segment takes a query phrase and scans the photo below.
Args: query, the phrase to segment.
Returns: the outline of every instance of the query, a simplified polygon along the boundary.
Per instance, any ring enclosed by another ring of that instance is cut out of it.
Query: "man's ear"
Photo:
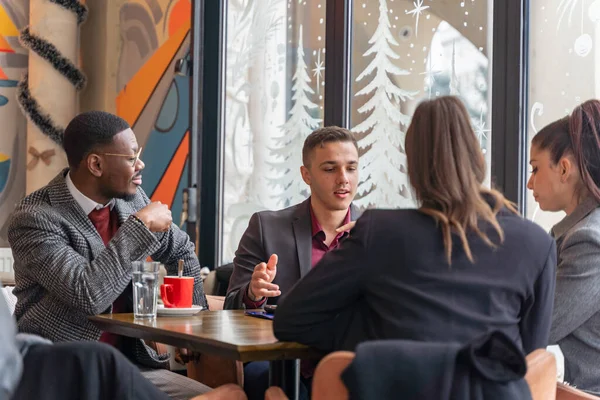
[[[104,160],[98,155],[92,153],[87,156],[86,160],[86,164],[87,168],[93,176],[100,177],[102,176],[104,166],[103,163]]]
[[[311,184],[311,178],[309,169],[305,166],[303,164],[300,168],[301,175],[303,180],[306,184],[310,186]]]

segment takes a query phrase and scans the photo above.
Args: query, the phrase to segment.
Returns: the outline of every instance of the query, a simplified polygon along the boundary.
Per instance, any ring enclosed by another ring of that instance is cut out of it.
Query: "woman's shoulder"
[[[365,214],[378,216],[383,215],[393,215],[397,216],[406,215],[411,215],[419,212],[414,208],[370,208],[363,211],[363,215]]]
[[[405,227],[411,227],[408,231],[412,234],[419,230],[439,230],[438,224],[432,216],[413,208],[414,209],[370,209],[365,211],[359,220],[367,222],[373,227],[384,227],[388,226]],[[503,210],[497,215],[497,219],[505,234],[526,242],[549,243],[553,240],[549,234],[538,225],[508,210]],[[402,232],[408,230],[398,229]],[[600,212],[598,216],[600,221]],[[598,226],[600,230],[600,222]]]
[[[404,209],[369,209],[364,211],[359,219],[376,221],[380,222],[396,222],[400,220],[404,220],[406,221],[423,219],[421,220],[432,219],[426,215],[418,210],[413,208],[406,208]]]
[[[583,218],[576,224],[575,223],[574,229],[590,229],[595,230],[600,232],[600,207],[596,207],[598,208],[593,209],[590,213]]]
[[[538,243],[549,243],[553,241],[552,236],[539,225],[519,215],[504,209],[504,212],[499,213],[497,217],[500,224],[504,231],[505,236],[514,238],[525,243],[537,242]]]
[[[564,235],[563,243],[571,244],[579,242],[587,242],[591,241],[596,242],[600,245],[600,208],[596,208],[571,227]]]

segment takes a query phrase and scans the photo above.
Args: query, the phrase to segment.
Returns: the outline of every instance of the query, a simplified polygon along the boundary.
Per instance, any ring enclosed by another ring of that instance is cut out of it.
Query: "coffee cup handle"
[[[167,308],[171,308],[175,307],[175,305],[169,301],[168,296],[169,298],[168,293],[172,293],[173,291],[173,285],[169,284],[162,284],[160,287],[161,299],[162,297],[163,302]]]

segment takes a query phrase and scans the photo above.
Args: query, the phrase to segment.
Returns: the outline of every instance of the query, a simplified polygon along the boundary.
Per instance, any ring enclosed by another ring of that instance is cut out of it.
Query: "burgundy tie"
[[[95,209],[88,215],[92,223],[96,228],[106,246],[118,229],[117,218],[111,211],[109,207],[104,207],[100,209]],[[125,307],[127,295],[127,289],[113,302],[113,313],[126,312]],[[107,332],[103,332],[99,340],[99,341],[113,345],[115,347],[119,347],[119,336]]]
[[[113,233],[111,227],[111,216],[110,207],[104,207],[99,209],[95,209],[88,215],[91,221],[96,228],[102,239],[105,245],[107,245],[111,238]]]

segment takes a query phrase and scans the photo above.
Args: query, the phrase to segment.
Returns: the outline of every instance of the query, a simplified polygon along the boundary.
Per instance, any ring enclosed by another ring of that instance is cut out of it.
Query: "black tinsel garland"
[[[86,78],[82,71],[76,66],[66,57],[60,53],[56,46],[47,40],[31,32],[28,25],[21,32],[19,39],[22,45],[48,62],[75,87],[78,91],[84,89],[86,82]],[[19,84],[17,90],[17,99],[22,109],[29,119],[47,136],[59,145],[62,145],[62,138],[64,133],[64,129],[54,123],[51,116],[43,110],[36,99],[32,95],[28,83],[28,74],[25,74]],[[88,11],[86,6],[81,3],[77,0],[48,0],[59,6],[76,14],[78,26],[86,19]]]

